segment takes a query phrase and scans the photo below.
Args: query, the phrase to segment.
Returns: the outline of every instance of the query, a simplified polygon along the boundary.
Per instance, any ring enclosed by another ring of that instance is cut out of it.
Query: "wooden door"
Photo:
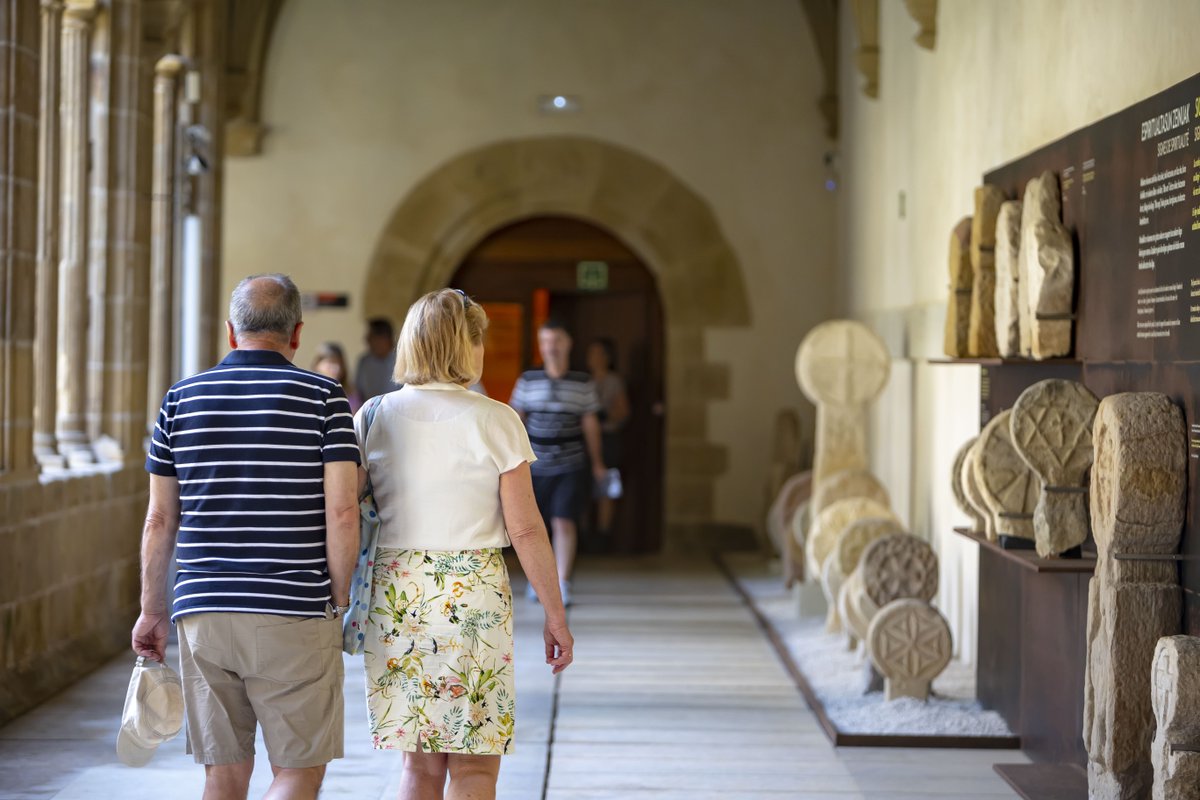
[[[624,456],[622,475],[626,493],[617,505],[612,538],[601,542],[584,530],[580,551],[625,554],[652,553],[661,549],[663,518],[664,419],[662,414],[665,368],[662,312],[654,278],[633,252],[604,230],[578,220],[563,218],[536,218],[498,230],[478,245],[460,266],[451,283],[485,305],[506,304],[510,320],[517,316],[525,321],[520,343],[521,361],[526,368],[533,366],[537,343],[531,322],[543,311],[534,298],[549,296],[549,315],[565,323],[573,338],[572,367],[585,371],[586,347],[597,337],[613,338],[618,350],[618,371],[627,384],[632,414],[622,433]],[[607,266],[607,288],[597,291],[578,288],[578,263],[602,260]],[[489,378],[486,358],[484,384],[495,386],[505,383],[502,377]],[[508,352],[516,346],[511,331],[505,335]]]

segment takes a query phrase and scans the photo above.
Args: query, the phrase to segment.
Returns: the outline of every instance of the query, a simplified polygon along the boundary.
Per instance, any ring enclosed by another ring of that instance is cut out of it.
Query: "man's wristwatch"
[[[349,612],[350,608],[349,604],[343,606],[339,605],[337,606],[333,606],[333,614],[334,618],[340,618]]]

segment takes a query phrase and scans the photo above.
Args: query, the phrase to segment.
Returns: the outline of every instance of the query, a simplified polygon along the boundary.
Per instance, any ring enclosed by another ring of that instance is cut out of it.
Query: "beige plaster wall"
[[[270,269],[289,271],[304,288],[350,291],[351,309],[309,313],[302,364],[317,341],[330,338],[345,343],[353,358],[359,350],[363,282],[378,239],[396,207],[424,176],[466,151],[499,141],[553,135],[581,135],[625,147],[661,165],[709,204],[746,274],[752,325],[706,333],[707,359],[731,365],[731,397],[709,407],[709,438],[729,448],[729,468],[718,482],[714,516],[718,521],[754,524],[760,514],[771,423],[779,407],[805,405],[791,372],[795,347],[810,325],[833,314],[834,197],[823,190],[824,129],[815,107],[822,79],[800,6],[792,0],[688,0],[548,0],[424,2],[413,0],[288,0],[277,23],[266,69],[262,117],[269,130],[262,155],[226,162],[223,284],[226,294],[243,274]],[[578,94],[582,113],[544,117],[534,107],[539,94]]]
[[[985,171],[1170,86],[1200,70],[1200,55],[1191,39],[1200,26],[1200,5],[1190,0],[1162,0],[1133,4],[1119,0],[1007,0],[1003,2],[940,2],[936,51],[921,50],[911,41],[917,27],[900,2],[880,2],[881,87],[877,101],[864,98],[852,59],[856,40],[849,15],[842,20],[842,183],[838,232],[844,300],[851,313],[889,332],[895,356],[911,361],[912,392],[889,395],[876,413],[878,435],[888,419],[907,418],[909,435],[873,437],[873,462],[894,493],[908,494],[911,525],[940,545],[944,568],[940,603],[949,615],[965,657],[973,657],[977,563],[974,545],[961,544],[949,529],[964,521],[954,506],[947,477],[958,445],[978,429],[979,368],[968,366],[930,366],[923,359],[940,355],[945,300],[947,243],[952,224],[972,210],[972,191]],[[900,193],[905,194],[906,214],[900,215]]]

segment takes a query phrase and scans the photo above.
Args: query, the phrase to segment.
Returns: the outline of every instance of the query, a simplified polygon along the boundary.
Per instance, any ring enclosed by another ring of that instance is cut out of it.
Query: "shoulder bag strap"
[[[368,435],[376,416],[378,409],[384,395],[378,395],[369,399],[362,409],[364,422],[363,431],[363,440],[362,445],[365,447]],[[367,472],[367,479],[360,500],[368,496],[373,494],[373,490],[369,470],[365,462],[362,466]]]

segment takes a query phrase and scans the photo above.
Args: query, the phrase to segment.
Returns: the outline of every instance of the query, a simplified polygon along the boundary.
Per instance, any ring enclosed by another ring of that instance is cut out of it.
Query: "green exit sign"
[[[608,287],[608,263],[601,261],[582,261],[577,263],[577,289],[589,291],[605,291]]]

